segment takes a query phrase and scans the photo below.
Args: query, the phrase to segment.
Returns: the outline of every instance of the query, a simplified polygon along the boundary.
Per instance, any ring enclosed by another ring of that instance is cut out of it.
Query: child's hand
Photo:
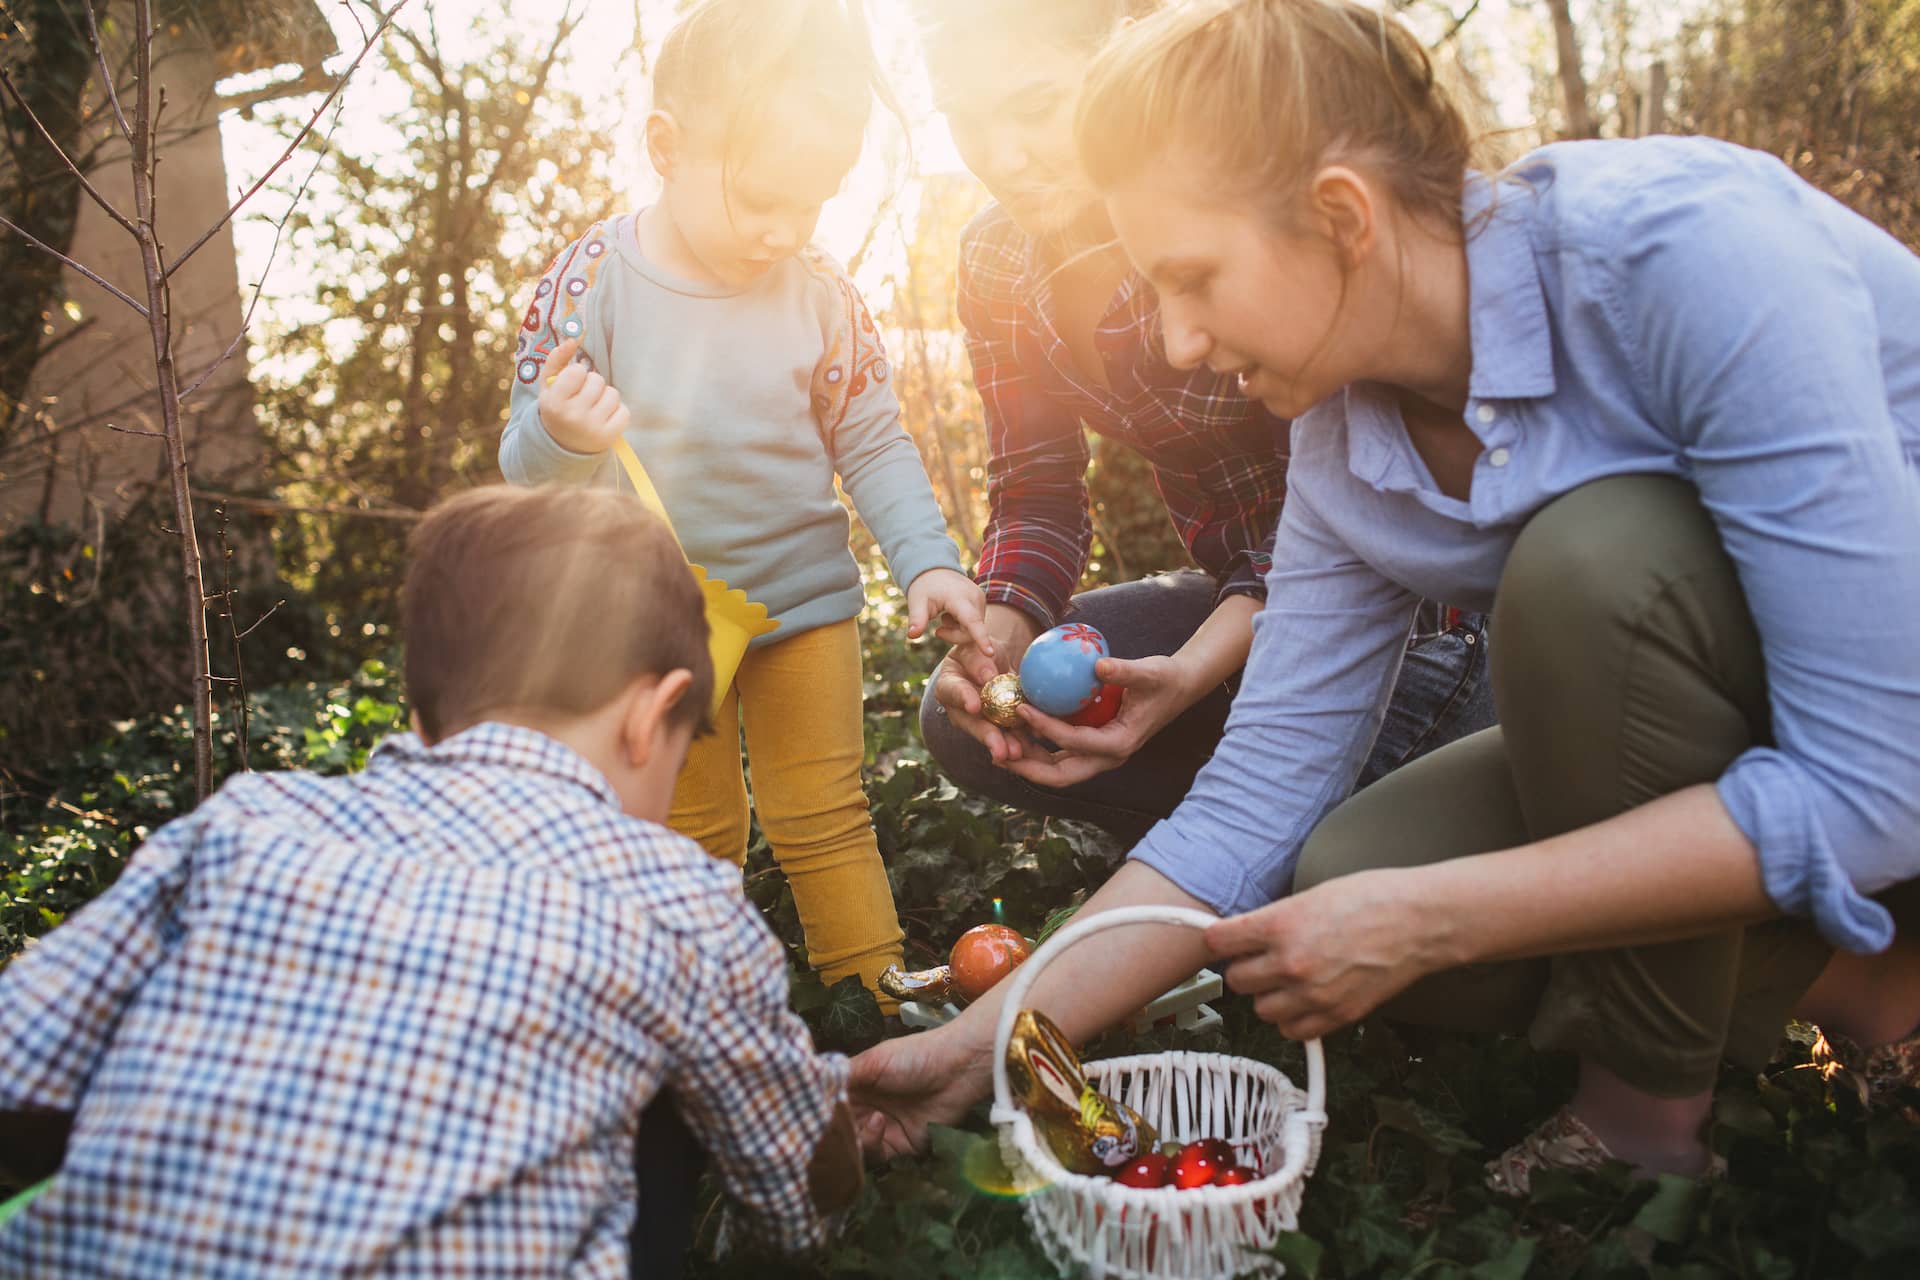
[[[983,590],[967,576],[950,569],[931,569],[914,578],[907,590],[909,609],[909,639],[918,639],[926,632],[929,622],[944,613],[946,618],[935,626],[934,633],[951,644],[970,642],[989,658],[994,654],[993,642],[985,623],[985,600]]]
[[[579,347],[578,339],[568,338],[557,347],[547,361],[548,374],[538,400],[539,419],[550,436],[563,447],[580,454],[600,454],[611,448],[622,436],[630,423],[630,415],[617,392],[602,376],[573,361]]]

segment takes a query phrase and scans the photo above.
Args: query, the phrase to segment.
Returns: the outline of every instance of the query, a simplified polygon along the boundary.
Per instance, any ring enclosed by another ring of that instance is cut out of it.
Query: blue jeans
[[[922,740],[954,784],[1025,811],[1095,823],[1130,845],[1175,809],[1221,739],[1238,674],[1177,717],[1121,766],[1068,788],[1041,788],[993,764],[985,748],[950,722],[930,683],[921,711]],[[1487,671],[1485,619],[1469,614],[1447,629],[1444,609],[1424,603],[1417,617],[1395,691],[1356,791],[1429,750],[1496,723]],[[1100,629],[1115,657],[1130,659],[1172,654],[1193,635],[1215,606],[1217,587],[1211,576],[1187,569],[1088,592],[1073,598],[1066,616]]]

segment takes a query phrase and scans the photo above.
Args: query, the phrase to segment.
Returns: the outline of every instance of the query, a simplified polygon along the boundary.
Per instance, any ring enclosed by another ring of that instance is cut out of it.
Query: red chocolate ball
[[[1257,1180],[1260,1175],[1252,1169],[1243,1165],[1233,1165],[1217,1173],[1212,1184],[1219,1187],[1241,1185]]]
[[[1186,1145],[1175,1160],[1173,1166],[1173,1185],[1183,1189],[1191,1189],[1212,1184],[1217,1175],[1236,1164],[1231,1147],[1222,1140],[1210,1138],[1197,1140]]]
[[[1149,1152],[1140,1156],[1114,1176],[1114,1180],[1126,1186],[1140,1188],[1160,1188],[1168,1183],[1172,1162],[1168,1157],[1157,1152]]]

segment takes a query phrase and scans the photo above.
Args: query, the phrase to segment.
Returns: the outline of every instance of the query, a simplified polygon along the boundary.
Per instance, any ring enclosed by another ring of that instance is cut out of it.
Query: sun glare
[[[871,234],[877,214],[888,202],[910,214],[917,203],[917,175],[962,169],[942,119],[933,112],[905,0],[875,0],[870,4],[875,42],[911,129],[911,166],[899,123],[879,109],[861,158],[839,193],[823,210],[815,240],[844,261],[865,247],[860,284],[875,289],[899,262],[903,249],[895,236]],[[565,50],[562,75],[598,115],[591,123],[608,131],[614,143],[609,166],[624,205],[637,208],[651,199],[657,186],[641,145],[640,128],[649,101],[644,72],[676,17],[674,0],[641,0],[637,6],[574,1],[585,15]],[[443,55],[450,61],[479,56],[492,43],[509,37],[542,48],[558,22],[555,6],[542,0],[445,0],[431,7],[412,0],[401,19],[422,33],[430,16]],[[354,155],[378,154],[390,132],[389,118],[404,106],[404,85],[380,63],[377,52],[361,68],[345,92],[334,142]],[[246,185],[271,164],[285,144],[284,134],[262,114],[246,120],[231,112],[222,121],[230,187]],[[275,235],[264,219],[250,219],[236,225],[242,280],[253,281],[267,269]],[[344,6],[328,6],[343,55],[329,68],[338,70],[360,49],[363,35]],[[275,261],[263,308],[271,311],[279,296],[290,306],[304,288],[284,279],[285,246]],[[291,99],[282,112],[282,119],[311,112],[318,98]],[[557,248],[582,229],[556,225],[548,237]],[[523,87],[492,86],[524,99]],[[308,196],[309,207],[324,196],[318,186]],[[261,210],[278,216],[285,201]]]

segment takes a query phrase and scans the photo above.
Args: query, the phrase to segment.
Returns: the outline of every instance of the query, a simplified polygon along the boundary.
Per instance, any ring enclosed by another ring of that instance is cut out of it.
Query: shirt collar
[[[1468,393],[1476,399],[1516,399],[1548,396],[1555,390],[1552,332],[1531,234],[1533,192],[1526,184],[1470,173],[1463,192],[1463,224],[1468,230],[1470,337],[1473,364]]]
[[[450,764],[495,766],[538,772],[589,791],[595,798],[618,807],[619,797],[604,775],[575,750],[535,729],[487,720],[429,747],[413,732],[392,735],[379,744],[369,759],[368,772],[415,764]]]

